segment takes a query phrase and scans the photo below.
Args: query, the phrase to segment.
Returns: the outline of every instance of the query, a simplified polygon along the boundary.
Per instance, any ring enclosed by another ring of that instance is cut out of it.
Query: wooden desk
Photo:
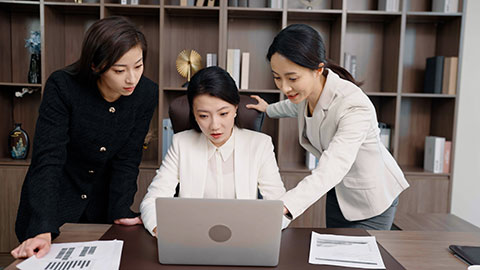
[[[467,266],[448,252],[447,248],[451,244],[466,245],[480,245],[480,233],[472,232],[437,232],[415,231],[367,231],[372,235],[376,236],[378,242],[399,262],[407,269],[418,270],[465,270]],[[61,227],[62,234],[54,242],[58,243],[68,241],[84,241],[97,240],[109,229],[110,225],[67,224]],[[15,265],[21,261],[17,260],[9,266],[6,270],[16,270]]]

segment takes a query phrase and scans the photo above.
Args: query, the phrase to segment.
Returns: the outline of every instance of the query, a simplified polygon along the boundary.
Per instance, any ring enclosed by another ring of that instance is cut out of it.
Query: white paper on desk
[[[33,256],[17,265],[17,268],[24,270],[33,270],[42,269],[49,270],[53,269],[62,270],[75,270],[79,269],[84,270],[95,270],[100,269],[111,270],[115,270],[119,269],[120,262],[123,245],[123,240],[112,240],[110,241],[100,241],[78,242],[56,244],[52,244],[49,252],[44,257],[40,258]]]
[[[385,269],[385,267],[382,259],[374,236],[347,236],[324,234],[320,234],[312,231],[309,259],[309,263],[314,264],[332,265],[337,266],[373,269]]]

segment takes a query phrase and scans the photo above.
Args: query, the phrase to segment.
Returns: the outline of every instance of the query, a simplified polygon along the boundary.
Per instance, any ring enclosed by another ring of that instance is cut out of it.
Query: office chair
[[[244,95],[240,95],[240,101],[237,114],[237,121],[241,127],[260,132],[262,127],[265,116],[265,113],[253,109],[249,109],[244,106],[247,104],[255,104],[258,102],[256,100],[248,96]],[[169,115],[174,133],[177,133],[186,130],[191,129],[189,117],[189,106],[187,96],[183,95],[174,99],[171,103],[169,107]]]
[[[245,128],[260,132],[266,114],[253,109],[249,109],[244,106],[247,104],[255,104],[258,102],[256,100],[248,96],[244,95],[240,95],[240,102],[238,106],[237,116],[239,125]],[[174,133],[177,133],[186,130],[191,129],[189,117],[189,112],[190,112],[187,95],[183,95],[174,99],[169,106],[169,115]],[[177,185],[175,195],[173,196],[178,197],[180,185]],[[258,200],[263,198],[260,192],[258,190]]]

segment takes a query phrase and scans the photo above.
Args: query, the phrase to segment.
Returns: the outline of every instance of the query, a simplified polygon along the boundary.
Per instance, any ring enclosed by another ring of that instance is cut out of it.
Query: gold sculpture
[[[179,74],[183,77],[187,78],[187,82],[182,86],[184,87],[187,85],[193,75],[202,68],[202,64],[201,61],[202,59],[199,53],[194,50],[182,50],[177,57],[176,62],[176,67]]]

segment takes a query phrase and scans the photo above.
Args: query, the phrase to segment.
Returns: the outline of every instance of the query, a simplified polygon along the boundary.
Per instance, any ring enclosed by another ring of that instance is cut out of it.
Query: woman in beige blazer
[[[237,127],[235,121],[240,97],[235,83],[228,73],[219,67],[210,67],[200,71],[193,76],[188,86],[187,93],[190,110],[190,119],[193,129],[175,134],[172,140],[172,144],[161,166],[149,187],[140,207],[141,215],[145,228],[154,236],[156,225],[155,197],[173,197],[178,184],[180,184],[179,196],[190,198],[205,198],[256,199],[259,190],[264,199],[278,199],[286,192],[278,170],[271,138],[265,134]]]
[[[275,84],[289,99],[269,105],[258,96],[254,96],[260,103],[247,105],[247,107],[265,111],[269,117],[294,117],[298,118],[299,141],[302,147],[319,158],[318,166],[293,189],[288,191],[282,198],[285,206],[284,213],[294,218],[298,217],[310,206],[328,192],[326,209],[327,227],[358,227],[370,229],[390,229],[398,202],[398,195],[409,186],[400,168],[392,156],[380,141],[378,124],[374,106],[349,73],[344,69],[327,61],[325,57],[325,46],[319,33],[308,25],[296,24],[283,29],[275,38],[269,49],[267,57],[270,62]]]

